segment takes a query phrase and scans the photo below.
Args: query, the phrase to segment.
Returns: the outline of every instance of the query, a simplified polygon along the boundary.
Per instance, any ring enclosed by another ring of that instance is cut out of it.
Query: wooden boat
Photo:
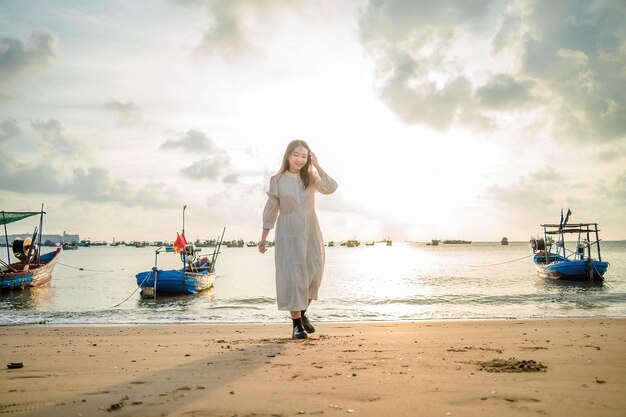
[[[184,215],[186,205],[183,209],[183,233],[175,243],[173,248],[178,249],[178,245],[182,245],[180,253],[182,268],[173,270],[163,270],[158,268],[158,256],[165,247],[160,247],[155,250],[155,265],[150,271],[141,272],[135,275],[137,284],[141,290],[141,296],[145,298],[160,295],[173,295],[194,294],[212,288],[216,278],[215,265],[223,240],[225,227],[210,259],[199,253],[201,249],[196,247],[194,243],[187,243],[184,238]]]
[[[508,237],[504,236],[506,237],[502,237],[501,241],[501,245],[507,245],[509,244]]]
[[[566,224],[571,212],[569,210],[564,222],[562,215],[560,224],[542,224],[544,231],[544,236],[530,239],[534,254],[534,262],[541,277],[554,280],[585,281],[595,283],[602,283],[609,264],[601,259],[601,253],[598,223],[586,223]],[[565,240],[566,235],[575,237],[576,241],[568,246]],[[592,257],[592,249],[595,245],[597,259]],[[555,243],[550,236],[559,236]],[[574,246],[574,250],[569,249]]]
[[[7,248],[7,262],[0,261],[0,291],[9,291],[41,286],[51,282],[53,269],[58,260],[61,250],[60,246],[51,252],[41,255],[41,231],[44,213],[43,209],[39,212],[11,212],[1,211],[0,224],[5,225],[5,240]],[[18,261],[11,263],[6,225],[35,215],[40,215],[39,228],[35,227],[34,235],[25,239],[15,239],[12,245],[13,254]]]

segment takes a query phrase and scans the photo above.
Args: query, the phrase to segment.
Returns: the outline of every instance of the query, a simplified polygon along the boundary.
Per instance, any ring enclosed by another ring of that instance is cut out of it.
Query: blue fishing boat
[[[560,224],[541,224],[544,230],[543,237],[531,238],[531,244],[534,254],[534,262],[541,277],[555,280],[582,281],[594,283],[602,283],[609,264],[608,262],[602,261],[598,223],[584,223],[568,224],[568,220],[571,213],[569,209],[564,220],[562,212]],[[565,236],[572,236],[571,242],[567,244]],[[592,257],[592,248],[597,258]],[[557,236],[556,242],[552,236]]]
[[[5,245],[7,249],[7,262],[0,260],[0,291],[9,291],[41,286],[51,282],[53,269],[58,260],[61,251],[61,247],[45,254],[41,254],[41,232],[44,217],[43,204],[40,212],[16,212],[0,211],[0,224],[4,225],[5,237]],[[39,227],[35,227],[34,234],[25,239],[17,238],[9,246],[7,227],[6,225],[35,215],[40,215]],[[12,262],[9,247],[10,247],[17,262]]]
[[[141,290],[141,296],[145,298],[153,298],[159,295],[173,295],[194,294],[212,288],[216,277],[215,266],[224,235],[225,227],[210,258],[199,253],[202,250],[193,243],[187,243],[184,234],[184,213],[187,206],[183,206],[183,232],[178,237],[173,247],[175,252],[179,252],[182,265],[181,269],[164,270],[158,268],[158,255],[163,251],[170,252],[166,247],[160,247],[155,250],[155,263],[152,270],[141,272],[135,275],[137,284]]]

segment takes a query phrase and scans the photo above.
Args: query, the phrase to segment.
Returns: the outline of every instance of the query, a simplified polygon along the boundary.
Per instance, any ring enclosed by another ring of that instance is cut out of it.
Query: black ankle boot
[[[309,320],[305,315],[302,315],[301,318],[302,325],[304,329],[307,333],[313,333],[315,332],[315,328]]]
[[[292,338],[295,339],[304,339],[308,338],[308,336],[302,324],[302,320],[299,318],[297,319],[292,319],[293,323],[293,327]]]

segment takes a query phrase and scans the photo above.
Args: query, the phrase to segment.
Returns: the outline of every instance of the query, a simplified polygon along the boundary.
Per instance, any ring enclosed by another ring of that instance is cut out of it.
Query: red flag
[[[177,237],[174,243],[174,249],[176,253],[178,253],[182,251],[185,247],[187,243],[187,242],[184,236],[184,233],[180,235],[177,232]]]

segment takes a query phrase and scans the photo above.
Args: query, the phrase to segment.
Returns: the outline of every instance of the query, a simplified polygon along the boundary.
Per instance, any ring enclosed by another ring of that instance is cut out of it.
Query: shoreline
[[[303,341],[290,340],[290,324],[265,323],[251,324],[171,324],[91,326],[21,325],[0,327],[0,361],[4,374],[0,381],[0,412],[23,416],[144,416],[282,416],[311,415],[330,416],[351,414],[367,416],[400,415],[524,416],[533,413],[547,415],[621,416],[626,406],[626,318],[592,318],[436,320],[315,323],[318,330]],[[23,369],[5,369],[8,362],[23,362]]]
[[[115,327],[151,327],[184,326],[278,326],[289,324],[290,320],[289,316],[285,315],[284,320],[280,320],[262,322],[258,321],[236,321],[194,322],[188,321],[182,322],[140,322],[128,323],[112,322],[84,323],[80,322],[72,323],[52,323],[44,322],[22,323],[0,323],[0,328],[11,327],[45,327],[52,328],[57,327],[61,328],[70,327],[102,328]],[[594,316],[565,316],[543,317],[504,317],[482,318],[435,318],[413,319],[399,320],[401,319],[361,320],[351,320],[333,321],[315,320],[316,323],[325,325],[362,324],[367,325],[385,323],[396,323],[400,324],[405,323],[413,324],[428,323],[466,322],[517,321],[548,321],[571,320],[626,320],[625,316],[596,315]]]

